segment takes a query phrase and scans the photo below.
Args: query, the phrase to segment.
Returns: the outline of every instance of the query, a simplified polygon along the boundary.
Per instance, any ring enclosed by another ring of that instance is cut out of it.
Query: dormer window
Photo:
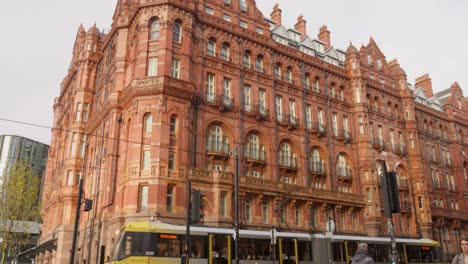
[[[296,42],[300,41],[300,35],[292,31],[289,32],[290,39],[294,40],[292,41],[298,41]]]
[[[324,53],[324,46],[322,44],[318,43],[317,44],[317,51],[321,53]]]
[[[462,100],[458,99],[458,106],[460,110],[462,110],[462,106],[461,101]]]
[[[278,43],[285,45],[287,45],[287,41],[284,39],[280,37],[277,37],[276,40]]]
[[[313,56],[314,54],[312,50],[307,48],[303,48],[303,52],[307,54],[308,55],[309,55]]]
[[[378,69],[382,69],[382,64],[381,60],[377,60]]]

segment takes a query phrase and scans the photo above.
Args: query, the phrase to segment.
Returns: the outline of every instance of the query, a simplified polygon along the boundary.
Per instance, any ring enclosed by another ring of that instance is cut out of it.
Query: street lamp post
[[[82,197],[83,191],[82,192],[83,184],[83,178],[81,178],[80,177],[79,182],[78,199],[76,211],[74,227],[71,252],[70,260],[70,264],[74,264],[75,251],[77,239],[78,226],[79,222]]]
[[[235,157],[235,184],[234,188],[235,195],[234,199],[235,199],[234,207],[235,211],[235,235],[234,239],[235,247],[235,264],[239,264],[239,241],[238,243],[239,237],[239,210],[238,197],[239,187],[238,166],[238,148],[236,145],[233,150]]]

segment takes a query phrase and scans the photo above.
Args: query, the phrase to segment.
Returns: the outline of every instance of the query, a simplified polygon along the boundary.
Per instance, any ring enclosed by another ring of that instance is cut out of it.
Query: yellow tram
[[[239,258],[241,264],[308,264],[331,263],[340,264],[349,263],[358,242],[365,242],[369,244],[370,252],[376,260],[376,263],[385,263],[390,247],[390,239],[381,237],[366,237],[335,235],[331,237],[327,237],[319,233],[312,234],[306,233],[251,230],[239,230]],[[140,263],[163,264],[181,264],[186,253],[186,227],[181,225],[174,225],[158,222],[133,222],[125,225],[122,229],[121,235],[111,260],[111,264],[136,264]],[[234,229],[199,226],[191,226],[190,235],[191,254],[190,259],[190,264],[229,264],[234,263]],[[437,251],[433,249],[437,246],[437,242],[427,239],[396,239],[399,251],[399,263],[437,263]]]

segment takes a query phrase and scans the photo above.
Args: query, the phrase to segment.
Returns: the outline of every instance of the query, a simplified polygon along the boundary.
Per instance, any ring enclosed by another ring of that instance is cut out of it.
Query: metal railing
[[[325,174],[325,165],[323,161],[312,161],[314,160],[310,161],[310,168],[309,166],[310,171],[316,173]]]
[[[251,144],[246,144],[245,146],[245,150],[244,155],[246,159],[251,159],[256,160],[265,161],[265,151],[263,150],[258,147],[250,145]]]
[[[350,178],[352,174],[351,171],[352,170],[348,167],[341,166],[337,166],[336,169],[336,173],[338,177]]]
[[[207,152],[214,153],[226,154],[227,156],[229,153],[229,144],[220,140],[215,140],[209,139],[206,141],[206,145],[205,148]]]
[[[278,164],[281,166],[287,167],[291,167],[296,168],[296,157],[295,157],[288,155],[279,155],[278,160]]]

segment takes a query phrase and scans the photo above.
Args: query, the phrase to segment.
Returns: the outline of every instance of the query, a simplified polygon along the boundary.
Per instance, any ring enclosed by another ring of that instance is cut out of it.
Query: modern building
[[[80,219],[76,258],[81,263],[97,263],[102,255],[110,256],[120,229],[126,222],[153,219],[178,224],[185,223],[187,179],[205,194],[204,225],[232,227],[235,159],[232,151],[238,150],[240,189],[239,203],[241,228],[270,230],[272,225],[283,230],[324,233],[329,216],[334,219],[337,233],[351,235],[388,236],[387,222],[383,217],[377,161],[386,160],[389,170],[397,170],[402,213],[394,216],[397,237],[438,239],[445,255],[457,252],[457,240],[468,233],[467,194],[468,102],[457,82],[439,93],[433,92],[430,76],[424,75],[411,84],[397,60],[388,61],[373,39],[358,49],[352,45],[340,49],[333,46],[330,32],[325,25],[319,28],[317,38],[310,34],[301,15],[293,29],[281,24],[281,9],[276,5],[268,19],[257,8],[254,0],[194,1],[168,0],[120,0],[116,7],[111,30],[104,34],[94,26],[88,30],[79,26],[70,66],[54,105],[55,120],[43,193],[43,229],[38,246],[36,263],[64,263],[69,260],[78,191],[79,178],[83,177],[85,198],[94,200],[92,211],[83,213]]]
[[[0,176],[4,181],[4,177],[8,177],[9,171],[16,162],[25,162],[31,169],[41,180],[41,190],[46,169],[47,157],[49,149],[48,145],[26,138],[20,136],[8,135],[0,135]],[[37,222],[31,222],[30,219],[14,219],[15,224],[13,225],[19,228],[14,232],[30,234],[31,238],[29,242],[21,249],[25,250],[35,246],[37,242],[40,233],[41,223]],[[9,252],[9,254],[6,258],[7,263],[13,259],[17,252]],[[40,203],[40,196],[36,198]],[[0,229],[0,234],[3,232]],[[5,219],[8,221],[11,219]]]

